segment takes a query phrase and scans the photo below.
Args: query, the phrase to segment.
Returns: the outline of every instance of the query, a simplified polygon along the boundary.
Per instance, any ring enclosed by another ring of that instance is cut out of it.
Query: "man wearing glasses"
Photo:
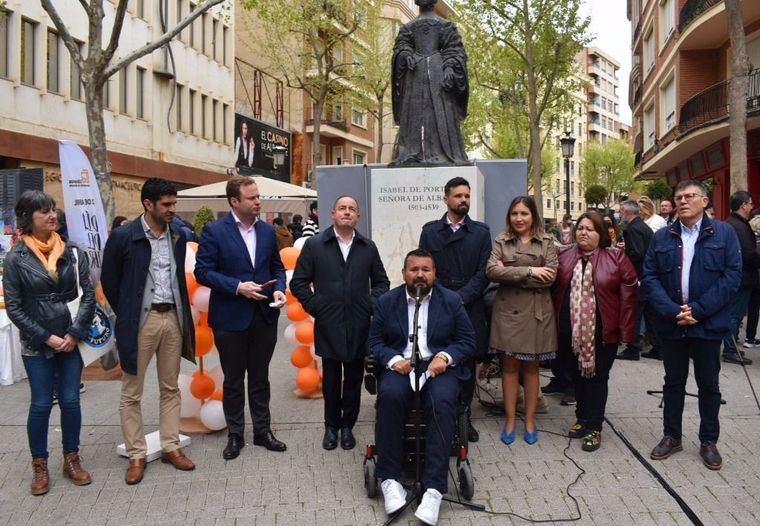
[[[742,275],[742,263],[739,242],[735,231],[728,224],[709,218],[705,212],[708,203],[707,190],[701,182],[688,180],[677,184],[674,195],[679,220],[654,234],[645,258],[642,283],[658,316],[654,317],[654,328],[662,342],[662,352],[665,375],[663,390],[664,406],[664,436],[649,456],[655,460],[663,460],[682,449],[682,418],[690,355],[694,362],[694,373],[698,389],[700,420],[699,435],[701,460],[710,470],[720,470],[723,462],[716,445],[719,435],[719,414],[721,395],[719,386],[720,350],[722,340],[730,335],[730,305],[739,289]]]
[[[735,295],[729,309],[730,313],[731,335],[723,341],[723,361],[729,363],[750,365],[752,361],[741,354],[737,348],[740,323],[747,313],[749,302],[753,289],[757,287],[760,281],[760,276],[757,271],[760,267],[760,254],[755,249],[755,235],[749,223],[749,219],[754,205],[750,194],[746,191],[737,191],[731,196],[729,201],[731,213],[726,222],[733,227],[737,234],[740,243],[742,255],[742,277],[739,292]]]

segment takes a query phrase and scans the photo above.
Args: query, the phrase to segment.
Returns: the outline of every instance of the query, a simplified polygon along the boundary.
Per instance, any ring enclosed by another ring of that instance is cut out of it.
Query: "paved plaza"
[[[227,434],[194,435],[188,453],[198,466],[194,472],[181,472],[157,461],[149,464],[143,483],[130,487],[123,482],[126,460],[116,456],[115,445],[122,442],[118,416],[119,382],[88,382],[83,404],[82,456],[94,479],[91,485],[77,488],[61,477],[61,452],[58,408],[54,409],[50,433],[52,490],[42,498],[28,495],[31,473],[25,428],[29,394],[26,381],[0,389],[0,526],[63,524],[92,525],[377,525],[386,520],[381,499],[367,499],[362,476],[363,449],[323,451],[322,401],[297,399],[293,394],[295,370],[289,362],[290,348],[280,339],[272,365],[272,411],[275,434],[289,445],[286,453],[274,453],[252,445],[250,424],[246,430],[248,444],[239,458],[226,463],[221,456]],[[760,524],[760,416],[741,366],[723,364],[721,385],[726,405],[722,406],[720,450],[726,465],[717,473],[704,468],[699,458],[697,399],[687,398],[684,419],[684,451],[664,461],[651,464],[705,525]],[[554,520],[576,517],[576,507],[565,491],[579,471],[563,454],[568,439],[542,432],[538,443],[530,447],[521,440],[522,427],[518,424],[518,441],[508,447],[497,439],[502,419],[475,408],[475,422],[482,439],[470,448],[476,500],[495,512],[513,512],[528,518]],[[692,524],[677,502],[611,430],[605,426],[601,450],[585,454],[576,440],[566,452],[587,472],[569,491],[577,498],[582,516],[577,524],[604,525]],[[645,458],[661,436],[660,398],[646,394],[647,389],[661,389],[662,362],[643,360],[639,362],[616,362],[612,371],[607,415],[610,421]],[[529,524],[515,517],[474,512],[443,503],[440,525]],[[560,406],[557,397],[549,397],[550,413],[539,417],[539,427],[563,433],[573,422],[573,408]],[[143,411],[147,432],[158,428],[157,390],[154,369],[149,374]],[[365,394],[360,421],[355,430],[359,445],[373,441],[374,398]],[[747,352],[756,361],[747,371],[760,389],[760,349]],[[418,524],[410,509],[395,524]],[[190,373],[194,368],[184,361],[182,371]],[[692,378],[688,390],[696,392]]]

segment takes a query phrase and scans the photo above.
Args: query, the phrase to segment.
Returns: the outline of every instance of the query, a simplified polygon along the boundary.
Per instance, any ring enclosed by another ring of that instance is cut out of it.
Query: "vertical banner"
[[[69,239],[87,254],[90,267],[91,282],[96,286],[95,290],[97,303],[94,318],[87,339],[81,342],[80,349],[85,367],[100,358],[99,364],[104,371],[116,366],[115,352],[111,352],[114,348],[114,314],[108,305],[99,283],[102,265],[102,253],[108,234],[104,210],[101,197],[90,161],[76,142],[68,140],[59,140],[59,147],[62,191]]]

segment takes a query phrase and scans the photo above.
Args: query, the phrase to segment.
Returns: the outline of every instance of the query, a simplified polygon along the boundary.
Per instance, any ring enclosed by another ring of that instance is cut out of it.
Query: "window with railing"
[[[675,88],[675,81],[672,75],[662,86],[660,89],[660,109],[663,120],[662,125],[663,133],[665,133],[674,127],[676,123],[675,118],[676,95]]]
[[[655,123],[655,117],[654,104],[652,104],[644,110],[644,123],[645,149],[648,149],[654,146],[656,134]]]

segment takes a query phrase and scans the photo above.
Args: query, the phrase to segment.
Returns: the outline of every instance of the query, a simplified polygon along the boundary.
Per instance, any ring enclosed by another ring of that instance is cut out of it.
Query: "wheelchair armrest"
[[[369,394],[373,395],[377,394],[377,361],[373,355],[367,355],[364,360],[364,371],[365,369],[364,383],[365,389]]]

